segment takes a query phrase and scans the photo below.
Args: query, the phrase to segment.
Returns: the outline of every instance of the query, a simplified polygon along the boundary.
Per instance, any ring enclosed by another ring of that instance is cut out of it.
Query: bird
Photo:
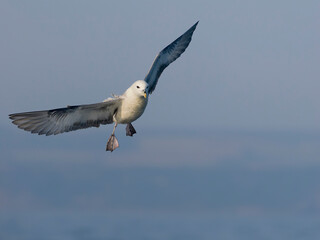
[[[34,134],[49,136],[91,127],[98,127],[102,125],[110,124],[114,123],[112,134],[109,138],[106,145],[106,150],[111,152],[119,147],[119,143],[115,135],[115,131],[118,124],[126,124],[126,136],[132,136],[137,132],[131,123],[136,120],[142,115],[147,105],[149,97],[155,89],[159,78],[166,67],[177,59],[188,47],[199,21],[198,21],[178,38],[167,46],[157,54],[144,80],[135,81],[122,95],[113,95],[102,102],[98,103],[82,105],[70,106],[55,109],[38,111],[26,112],[10,114],[9,117],[18,128],[28,131]]]

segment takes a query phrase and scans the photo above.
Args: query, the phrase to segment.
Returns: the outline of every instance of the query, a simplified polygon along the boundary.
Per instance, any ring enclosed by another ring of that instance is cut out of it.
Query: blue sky
[[[0,228],[7,226],[7,215],[26,227],[28,222],[12,213],[32,210],[33,214],[49,211],[99,211],[103,213],[127,211],[167,212],[180,207],[181,211],[209,211],[244,215],[265,216],[269,214],[299,215],[320,212],[319,196],[320,94],[319,1],[95,1],[5,1],[0,2],[0,77],[1,81],[0,96],[0,152],[0,210],[6,218],[0,219]],[[198,20],[200,21],[191,43],[185,53],[164,71],[142,117],[133,123],[138,133],[132,138],[126,137],[124,127],[119,125],[116,133],[121,147],[111,154],[105,152],[105,144],[112,130],[112,126],[89,129],[50,137],[33,135],[19,129],[9,122],[8,113],[49,109],[73,105],[99,102],[113,94],[120,94],[136,80],[143,79],[157,53],[183,33]]]
[[[114,93],[121,93],[136,80],[144,78],[156,54],[198,20],[200,21],[190,46],[181,58],[168,67],[161,78],[156,90],[150,99],[149,105],[143,117],[136,122],[137,126],[205,127],[291,129],[319,129],[320,113],[318,106],[319,100],[319,68],[320,52],[318,45],[320,38],[319,28],[318,1],[303,2],[279,1],[258,2],[254,1],[164,1],[160,2],[142,1],[138,3],[103,1],[88,2],[84,1],[31,1],[27,2],[11,1],[3,1],[1,9],[1,78],[4,86],[1,90],[2,111],[0,124],[5,127],[9,124],[5,116],[12,112],[38,110],[100,101]]]

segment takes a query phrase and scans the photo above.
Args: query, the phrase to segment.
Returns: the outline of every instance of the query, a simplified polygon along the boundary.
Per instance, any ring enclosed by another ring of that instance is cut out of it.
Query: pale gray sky
[[[318,90],[320,86],[319,76],[320,70],[318,66],[320,61],[319,1],[177,1],[145,1],[133,2],[111,1],[2,1],[0,11],[0,29],[1,33],[0,46],[0,77],[3,86],[0,91],[1,111],[1,126],[8,127],[7,113],[47,109],[77,104],[98,102],[114,93],[121,93],[137,79],[143,79],[156,54],[198,20],[200,22],[189,47],[182,57],[167,68],[161,77],[155,93],[151,97],[145,115],[135,123],[140,128],[144,126],[177,126],[189,128],[204,127],[287,129],[319,129],[320,115]]]
[[[297,236],[304,239],[320,239],[319,224],[313,220],[320,214],[319,194],[320,116],[320,47],[320,1],[305,1],[234,1],[82,1],[74,0],[42,1],[21,1],[1,0],[0,5],[0,153],[0,239],[43,239],[54,235],[59,239],[70,239],[71,232],[75,239],[127,239],[121,232],[131,239],[154,239],[150,235],[173,239],[187,235],[197,239],[259,239],[285,239],[289,236]],[[198,20],[200,21],[191,43],[185,53],[164,71],[143,116],[134,123],[137,133],[133,138],[125,137],[124,126],[119,126],[116,133],[121,147],[112,153],[105,152],[105,144],[112,129],[111,125],[48,137],[33,135],[19,129],[9,121],[8,113],[47,109],[102,101],[112,93],[120,94],[137,79],[143,79],[157,53],[183,33]],[[182,214],[177,222],[171,212]],[[156,216],[163,220],[154,221]]]

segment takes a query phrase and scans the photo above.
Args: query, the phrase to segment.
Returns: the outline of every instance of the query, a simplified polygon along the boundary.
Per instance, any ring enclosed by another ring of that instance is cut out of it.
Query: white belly
[[[141,97],[137,97],[133,99],[125,99],[122,104],[122,105],[118,110],[115,117],[116,121],[119,123],[125,124],[130,123],[134,121],[140,117],[143,113],[147,105],[148,99],[146,98]]]

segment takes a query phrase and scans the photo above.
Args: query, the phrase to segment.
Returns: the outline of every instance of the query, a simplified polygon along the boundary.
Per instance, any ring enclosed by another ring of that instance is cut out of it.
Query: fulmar
[[[64,108],[60,108],[49,110],[38,111],[10,114],[9,117],[18,128],[40,135],[54,135],[66,132],[92,127],[98,127],[102,125],[114,123],[113,131],[106,144],[106,151],[112,151],[119,147],[119,143],[115,135],[115,130],[118,124],[126,124],[126,136],[133,136],[136,132],[132,123],[142,115],[147,105],[149,95],[154,91],[160,76],[163,71],[167,66],[178,58],[186,49],[191,41],[193,33],[197,26],[197,21],[192,27],[161,51],[155,58],[151,67],[144,80],[139,80],[135,82],[121,95],[114,95],[100,103],[72,106],[68,106]]]

